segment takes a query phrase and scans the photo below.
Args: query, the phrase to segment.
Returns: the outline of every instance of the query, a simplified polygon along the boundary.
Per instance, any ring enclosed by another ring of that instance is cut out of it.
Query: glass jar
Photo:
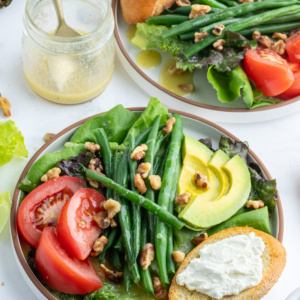
[[[27,0],[24,17],[23,46],[23,69],[26,80],[33,91],[43,98],[53,102],[65,104],[75,104],[90,100],[102,92],[108,84],[112,76],[114,65],[114,39],[113,35],[114,21],[109,0],[62,0],[66,24],[83,35],[76,37],[61,37],[53,35],[58,23],[55,9],[51,0]]]

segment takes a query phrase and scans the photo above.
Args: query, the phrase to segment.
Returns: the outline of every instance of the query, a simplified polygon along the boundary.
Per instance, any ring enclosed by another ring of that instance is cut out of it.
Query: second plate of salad
[[[200,114],[212,120],[230,122],[255,122],[273,119],[293,113],[300,109],[300,80],[300,62],[297,58],[300,40],[300,36],[297,31],[300,27],[300,6],[297,2],[269,0],[258,3],[239,3],[235,0],[227,1],[206,1],[196,0],[182,7],[179,0],[159,15],[140,21],[137,12],[133,10],[134,18],[124,17],[132,23],[139,19],[137,24],[126,24],[119,0],[114,0],[112,4],[116,22],[115,35],[117,42],[117,52],[122,63],[129,75],[148,93],[162,98],[167,105],[187,112]],[[203,10],[208,9],[201,15],[192,16],[194,10],[198,9]],[[126,0],[122,0],[123,6],[126,6]]]

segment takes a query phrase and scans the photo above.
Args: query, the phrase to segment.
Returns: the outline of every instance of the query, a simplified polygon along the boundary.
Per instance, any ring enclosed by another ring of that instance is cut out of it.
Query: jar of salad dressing
[[[84,102],[94,98],[104,90],[110,81],[114,67],[114,39],[113,35],[114,21],[109,0],[63,0],[62,2],[66,23],[82,35],[77,37],[61,37],[53,35],[58,23],[55,9],[51,0],[27,0],[24,17],[23,46],[23,70],[27,82],[34,92],[43,98],[50,101],[65,104],[74,104]]]

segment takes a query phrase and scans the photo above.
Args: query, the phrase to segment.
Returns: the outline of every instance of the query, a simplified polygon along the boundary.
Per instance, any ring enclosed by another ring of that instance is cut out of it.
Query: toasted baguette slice
[[[175,2],[175,0],[121,0],[121,6],[124,19],[127,23],[131,24],[131,23],[135,24],[141,22],[143,22],[150,17],[158,15],[164,11],[164,5],[168,8],[172,6]]]
[[[273,237],[261,231],[246,227],[239,227],[235,228],[230,228],[217,233],[211,236],[191,251],[182,263],[174,277],[169,292],[169,300],[201,300],[203,299],[208,300],[213,298],[199,292],[194,291],[190,291],[184,286],[177,285],[176,276],[186,268],[192,259],[199,258],[199,250],[205,246],[203,245],[211,244],[229,237],[237,235],[246,235],[253,231],[256,236],[261,237],[265,245],[265,248],[262,256],[263,264],[263,274],[262,281],[257,286],[244,290],[238,294],[240,295],[226,296],[222,299],[231,300],[241,299],[246,300],[255,300],[260,299],[269,292],[272,287],[278,280],[286,264],[286,251],[280,242]]]

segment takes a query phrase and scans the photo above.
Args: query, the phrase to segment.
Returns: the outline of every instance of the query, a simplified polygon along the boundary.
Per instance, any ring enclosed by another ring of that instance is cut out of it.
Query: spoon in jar
[[[63,10],[61,0],[52,0],[55,8],[58,20],[58,25],[54,33],[54,35],[64,37],[76,37],[82,35],[67,25],[64,18]]]

